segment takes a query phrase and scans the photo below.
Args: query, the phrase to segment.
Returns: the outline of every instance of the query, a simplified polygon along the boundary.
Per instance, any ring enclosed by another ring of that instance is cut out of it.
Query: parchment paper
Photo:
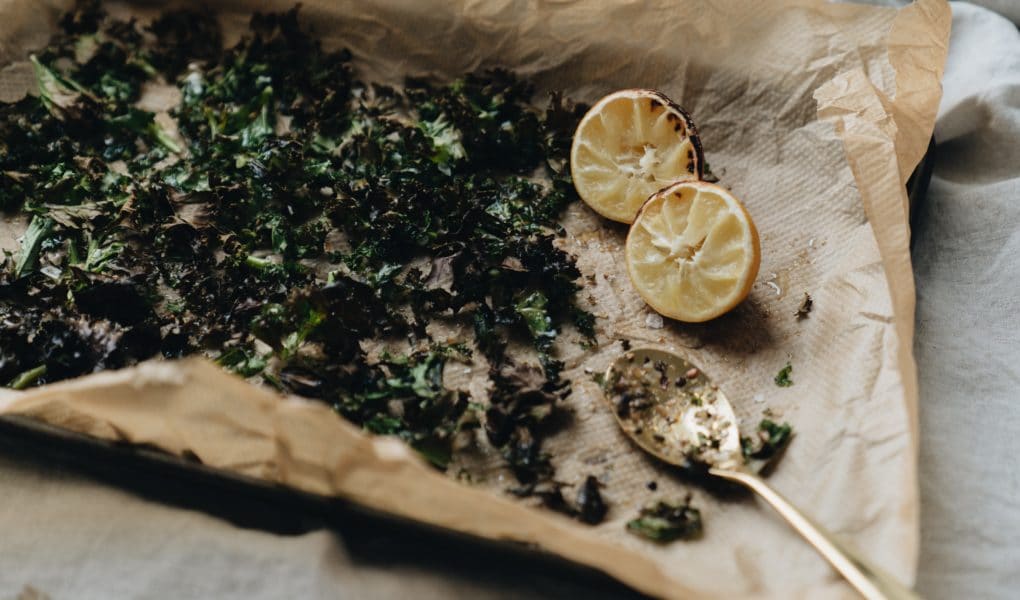
[[[688,355],[722,385],[750,428],[767,406],[798,433],[771,480],[810,515],[863,549],[873,560],[904,581],[913,580],[918,542],[916,378],[911,348],[914,302],[904,181],[927,146],[938,102],[950,17],[944,1],[923,0],[901,11],[809,1],[520,2],[489,0],[452,4],[439,1],[324,2],[304,1],[303,17],[328,44],[350,47],[362,78],[398,84],[405,76],[427,74],[446,79],[475,68],[506,65],[535,80],[541,93],[555,88],[589,102],[618,87],[659,87],[694,114],[712,168],[747,205],[762,235],[762,271],[750,298],[731,314],[707,325],[661,322],[631,289],[621,263],[624,229],[597,218],[580,203],[567,209],[565,245],[589,280],[582,294],[599,318],[599,347],[586,352],[568,336],[558,345],[574,384],[572,425],[548,443],[559,478],[572,487],[590,473],[600,477],[611,510],[605,523],[592,528],[514,500],[498,491],[512,483],[498,472],[470,486],[436,473],[396,440],[368,437],[320,404],[275,395],[225,373],[201,359],[149,363],[0,399],[0,413],[25,415],[101,438],[154,446],[219,468],[319,494],[339,495],[389,512],[482,536],[530,543],[598,568],[649,594],[672,597],[715,596],[845,597],[850,589],[770,511],[745,497],[722,498],[711,495],[646,457],[620,434],[591,377],[621,352],[617,339],[664,345]],[[0,64],[15,62],[0,73],[0,97],[18,94],[26,49],[43,45],[54,23],[54,11],[31,0],[0,0]],[[703,539],[658,546],[625,533],[624,525],[649,498],[682,496],[691,489],[706,521]],[[250,10],[288,9],[289,1],[222,1],[223,21],[234,32],[242,30]],[[789,360],[794,366],[792,388],[777,388],[771,378]],[[816,300],[811,315],[800,322],[793,316],[805,290]],[[449,377],[483,395],[467,373]],[[155,9],[134,6],[143,18]]]

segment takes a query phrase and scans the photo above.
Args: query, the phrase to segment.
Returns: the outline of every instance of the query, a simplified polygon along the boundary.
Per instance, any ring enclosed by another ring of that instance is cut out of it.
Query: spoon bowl
[[[873,566],[822,527],[811,520],[749,468],[743,453],[738,422],[731,404],[717,384],[713,383],[700,368],[676,354],[655,348],[629,350],[609,367],[604,377],[603,392],[621,428],[640,448],[665,462],[689,470],[702,472],[740,484],[752,490],[768,503],[799,533],[864,597],[870,600],[918,598],[912,591],[878,568]]]
[[[677,355],[659,349],[647,348],[628,352],[610,366],[605,376],[605,391],[619,425],[634,442],[647,452],[666,462],[688,469],[717,466],[738,466],[743,460],[738,424],[732,407],[722,390],[709,379],[701,369]]]

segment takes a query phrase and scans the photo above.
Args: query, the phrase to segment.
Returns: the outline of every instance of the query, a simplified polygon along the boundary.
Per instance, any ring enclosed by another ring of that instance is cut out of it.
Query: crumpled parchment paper
[[[771,512],[747,497],[715,497],[640,452],[619,431],[592,378],[622,352],[618,339],[673,348],[703,367],[726,391],[749,431],[766,411],[793,424],[798,433],[770,481],[810,515],[862,549],[872,560],[906,582],[914,578],[918,540],[916,374],[911,352],[914,310],[905,180],[927,147],[938,103],[950,21],[949,6],[941,0],[922,0],[901,11],[807,0],[745,1],[559,2],[400,0],[334,2],[305,0],[301,15],[328,46],[348,46],[362,79],[398,84],[409,74],[450,79],[472,69],[506,65],[535,81],[540,94],[556,89],[585,102],[622,87],[656,87],[692,112],[714,172],[746,203],[762,235],[763,260],[759,279],[747,302],[711,324],[689,325],[660,320],[631,289],[622,264],[623,228],[600,219],[580,203],[567,209],[565,242],[586,277],[582,296],[598,317],[599,347],[585,351],[568,335],[557,346],[574,383],[572,424],[546,444],[569,496],[588,473],[598,476],[611,509],[605,522],[593,528],[524,504],[500,492],[513,482],[495,469],[469,486],[433,471],[397,440],[370,438],[320,404],[280,396],[240,380],[199,359],[153,363],[0,397],[0,413],[27,416],[100,438],[149,445],[229,471],[319,494],[342,496],[393,513],[476,535],[529,543],[605,571],[645,593],[669,597],[715,596],[846,597],[851,592],[821,559]],[[23,63],[28,51],[45,44],[62,1],[0,0],[0,100],[19,96],[30,80]],[[660,546],[627,534],[623,525],[651,498],[683,496],[690,489],[706,520],[703,539]],[[218,3],[230,41],[244,29],[250,11],[289,9],[288,1],[228,0]],[[145,19],[165,7],[160,2],[112,6]],[[0,244],[11,249],[21,222],[3,217]],[[779,389],[771,379],[790,360],[794,386]],[[806,291],[815,301],[807,320],[794,315]],[[481,395],[471,376],[448,374]]]

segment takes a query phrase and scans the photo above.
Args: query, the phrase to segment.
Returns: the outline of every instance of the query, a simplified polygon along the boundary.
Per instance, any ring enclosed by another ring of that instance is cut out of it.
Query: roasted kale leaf
[[[627,530],[634,534],[659,543],[666,543],[681,539],[690,539],[699,536],[702,531],[702,521],[700,511],[691,506],[691,498],[687,497],[684,501],[670,500],[661,500],[650,503],[641,509],[637,517],[627,522]]]

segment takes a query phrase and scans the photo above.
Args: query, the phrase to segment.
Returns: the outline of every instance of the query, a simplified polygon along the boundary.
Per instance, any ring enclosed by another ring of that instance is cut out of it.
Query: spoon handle
[[[832,534],[811,520],[785,498],[773,489],[758,476],[746,470],[712,468],[709,473],[739,483],[751,489],[767,502],[825,558],[863,597],[869,600],[917,600],[919,596],[888,574],[873,566],[836,539]]]

